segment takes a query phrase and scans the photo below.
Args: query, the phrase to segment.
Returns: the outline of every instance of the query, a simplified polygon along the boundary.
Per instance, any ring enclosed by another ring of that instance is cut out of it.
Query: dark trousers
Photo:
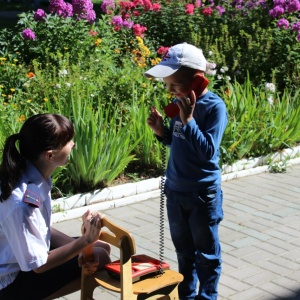
[[[69,283],[75,280],[81,276],[81,269],[78,265],[78,256],[61,265],[46,272],[42,273],[36,273],[33,271],[26,272],[20,271],[16,279],[9,285],[5,288],[0,291],[0,300],[41,300],[49,296]]]
[[[219,223],[223,218],[222,201],[223,199],[220,187],[215,190],[204,192],[178,192],[165,188],[167,199],[167,209],[171,236],[177,253],[179,272],[183,274],[184,279],[179,286],[179,298],[185,300],[189,299],[216,300],[218,294],[217,287],[221,271],[221,248],[219,240],[218,229]],[[200,281],[199,289],[197,292],[197,285]]]

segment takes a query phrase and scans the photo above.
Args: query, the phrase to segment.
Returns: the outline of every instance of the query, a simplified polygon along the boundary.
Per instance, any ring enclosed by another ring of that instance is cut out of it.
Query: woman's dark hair
[[[22,173],[26,165],[26,160],[33,161],[37,159],[44,151],[60,149],[68,143],[74,136],[74,129],[72,123],[66,117],[56,114],[47,114],[38,114],[31,117],[26,120],[18,134],[14,134],[8,137],[5,143],[3,151],[2,162],[0,168],[0,172],[1,190],[0,201],[6,200],[11,194],[21,176]],[[19,141],[18,145],[17,149],[16,142]]]

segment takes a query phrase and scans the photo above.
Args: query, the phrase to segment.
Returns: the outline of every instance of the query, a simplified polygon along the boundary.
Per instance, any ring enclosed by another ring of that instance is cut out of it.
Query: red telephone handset
[[[170,103],[165,107],[164,108],[164,112],[168,117],[172,118],[179,114],[179,110],[180,112],[178,105],[176,104],[178,100],[176,98],[174,101]],[[201,83],[194,88],[192,89],[195,91],[196,97],[199,97],[208,85],[209,84],[209,80],[206,77],[202,76],[201,75],[202,80]]]

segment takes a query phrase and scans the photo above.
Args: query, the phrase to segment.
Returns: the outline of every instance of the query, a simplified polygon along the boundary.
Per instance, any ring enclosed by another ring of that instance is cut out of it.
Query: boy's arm
[[[206,160],[210,160],[215,154],[218,150],[220,146],[225,129],[227,125],[228,120],[227,116],[226,107],[224,103],[220,102],[212,108],[206,116],[206,121],[205,130],[202,131],[197,124],[195,118],[190,121],[182,128],[186,139],[195,149],[199,155],[201,159]]]

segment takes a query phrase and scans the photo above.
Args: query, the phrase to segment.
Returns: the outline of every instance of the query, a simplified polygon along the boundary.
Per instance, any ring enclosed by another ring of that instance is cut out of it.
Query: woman
[[[73,141],[74,131],[73,125],[66,117],[55,114],[39,114],[31,117],[25,121],[19,133],[9,136],[5,142],[0,170],[0,299],[15,300],[53,299],[73,292],[80,289],[81,263],[82,265],[81,252],[88,246],[94,244],[95,262],[82,264],[87,273],[92,273],[110,261],[110,246],[98,240],[101,228],[101,215],[98,213],[93,215],[89,210],[83,216],[85,233],[78,238],[72,238],[51,227],[51,190],[52,184],[50,176],[55,169],[66,164],[71,151],[75,145]]]

